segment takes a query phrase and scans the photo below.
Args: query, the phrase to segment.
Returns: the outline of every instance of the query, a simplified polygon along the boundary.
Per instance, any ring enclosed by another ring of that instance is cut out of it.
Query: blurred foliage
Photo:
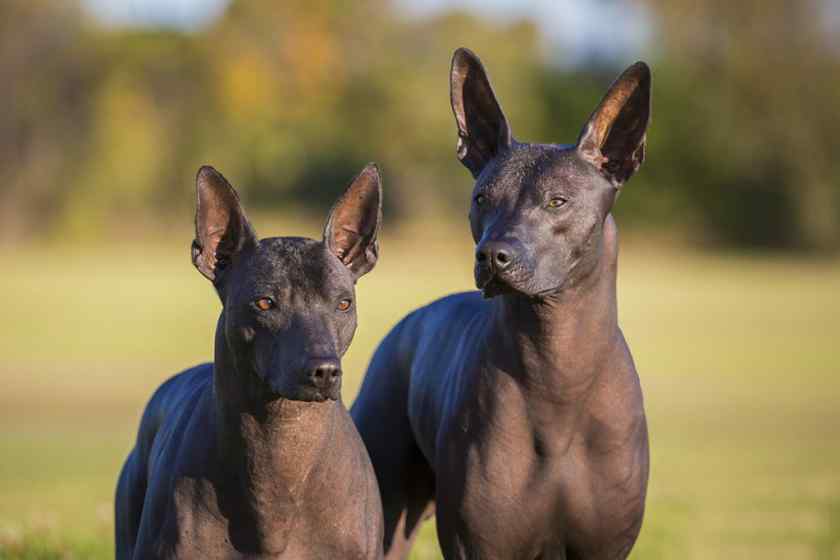
[[[836,35],[826,22],[839,15],[837,3],[824,0],[744,0],[737,2],[729,0],[645,0],[658,18],[659,42],[654,118],[658,118],[650,152],[658,159],[668,159],[648,179],[684,190],[686,203],[703,208],[701,216],[710,236],[738,244],[824,248],[835,247],[840,237],[840,159],[836,156],[840,142],[840,50]]]
[[[335,0],[235,1],[212,26],[193,32],[102,27],[75,3],[58,0],[7,0],[0,4],[0,73],[11,110],[0,112],[0,164],[5,173],[0,192],[0,232],[5,240],[32,237],[99,237],[145,221],[179,220],[190,213],[192,174],[202,162],[218,166],[242,191],[253,207],[288,211],[322,210],[366,161],[378,161],[385,175],[389,224],[397,218],[463,220],[470,181],[454,157],[455,133],[448,103],[447,69],[452,50],[465,44],[483,57],[518,139],[570,143],[611,79],[622,69],[597,60],[571,67],[548,55],[535,22],[486,20],[472,13],[449,12],[423,18],[408,17],[387,0],[348,3]],[[839,50],[828,28],[820,27],[826,1],[747,0],[743,1],[636,0],[651,16],[655,37],[646,53],[627,53],[626,63],[647,56],[654,67],[654,120],[649,137],[649,161],[619,205],[622,222],[654,231],[678,231],[710,243],[786,248],[833,249],[840,240],[840,159],[833,157],[840,132]]]

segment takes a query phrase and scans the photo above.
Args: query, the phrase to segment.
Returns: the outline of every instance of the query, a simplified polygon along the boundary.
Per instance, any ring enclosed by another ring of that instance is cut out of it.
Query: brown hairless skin
[[[158,389],[145,409],[136,443],[120,474],[116,499],[116,557],[120,559],[195,558],[377,559],[382,557],[382,511],[376,479],[367,452],[340,397],[341,361],[356,329],[354,283],[374,266],[378,255],[377,234],[381,217],[381,186],[376,166],[368,166],[353,182],[331,212],[322,241],[290,237],[257,239],[230,184],[214,169],[203,166],[197,177],[196,239],[193,244],[193,263],[212,282],[224,306],[216,330],[215,361],[177,374]]]
[[[476,248],[475,278],[479,291],[448,296],[412,313],[392,330],[377,350],[351,413],[372,458],[383,498],[386,558],[405,558],[421,520],[434,511],[441,548],[446,559],[614,559],[627,557],[641,529],[648,475],[648,440],[640,383],[627,345],[617,323],[616,292],[617,230],[610,211],[621,188],[642,163],[650,111],[651,72],[643,62],[632,65],[615,81],[585,126],[575,146],[520,143],[515,140],[478,57],[461,48],[454,55],[451,77],[452,104],[459,135],[458,157],[476,178],[470,221]]]

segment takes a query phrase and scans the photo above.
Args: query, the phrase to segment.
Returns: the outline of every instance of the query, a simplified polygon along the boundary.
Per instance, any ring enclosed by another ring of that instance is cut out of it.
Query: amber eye
[[[483,194],[478,194],[474,199],[476,205],[481,206],[485,202],[486,198]]]
[[[343,299],[338,302],[337,309],[340,311],[345,312],[349,310],[352,304],[352,300],[348,299]]]
[[[561,197],[555,197],[550,200],[547,205],[550,208],[559,208],[565,205],[567,201],[567,200]]]
[[[255,304],[259,310],[265,311],[269,310],[275,306],[275,302],[270,298],[261,298],[255,301]]]

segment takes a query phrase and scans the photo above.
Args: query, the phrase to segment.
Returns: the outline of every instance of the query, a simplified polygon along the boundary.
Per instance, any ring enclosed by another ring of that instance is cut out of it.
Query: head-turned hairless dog
[[[616,317],[617,230],[610,211],[621,188],[643,162],[650,111],[651,73],[645,63],[631,65],[612,85],[586,124],[575,146],[516,142],[480,60],[465,48],[454,53],[451,71],[451,101],[458,129],[458,157],[475,177],[470,222],[475,244],[475,280],[480,292],[451,295],[409,314],[387,335],[375,354],[351,413],[372,458],[383,498],[386,558],[405,557],[421,519],[435,511],[441,548],[447,559],[610,559],[627,557],[642,524],[649,464],[647,430],[638,375]]]
[[[202,166],[197,175],[196,237],[191,254],[196,268],[211,281],[224,305],[217,324],[214,363],[197,366],[170,378],[154,393],[143,414],[136,443],[121,472],[116,495],[116,558],[206,558],[372,559],[382,557],[382,509],[375,476],[365,448],[340,397],[341,361],[357,328],[353,286],[358,278],[373,268],[378,256],[377,235],[381,219],[381,188],[377,167],[370,165],[353,181],[331,211],[322,241],[293,237],[258,238],[241,207],[236,192],[219,172]]]

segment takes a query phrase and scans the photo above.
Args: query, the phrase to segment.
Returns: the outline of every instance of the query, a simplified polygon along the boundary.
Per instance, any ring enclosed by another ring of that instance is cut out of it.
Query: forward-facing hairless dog
[[[617,230],[610,211],[619,192],[643,161],[650,110],[651,75],[645,63],[632,64],[611,86],[572,146],[516,142],[479,58],[462,48],[454,55],[451,72],[451,101],[458,129],[458,157],[475,178],[470,223],[475,244],[475,282],[481,291],[451,295],[409,314],[387,335],[375,354],[351,413],[370,454],[383,498],[386,558],[405,557],[422,518],[435,510],[440,544],[446,559],[611,559],[627,557],[638,535],[643,517],[649,464],[648,438],[640,384],[630,352],[617,322],[616,297]]]
[[[223,304],[216,331],[214,363],[194,367],[166,381],[153,395],[143,415],[136,443],[123,468],[116,494],[116,555],[118,559],[197,558],[377,559],[382,557],[382,509],[375,477],[367,452],[340,397],[341,361],[356,330],[354,283],[374,266],[378,255],[377,235],[381,218],[381,188],[377,167],[369,165],[352,183],[331,212],[322,241],[293,237],[258,239],[229,183],[211,167],[200,168],[197,178],[196,238],[192,248],[193,263],[213,284]]]

